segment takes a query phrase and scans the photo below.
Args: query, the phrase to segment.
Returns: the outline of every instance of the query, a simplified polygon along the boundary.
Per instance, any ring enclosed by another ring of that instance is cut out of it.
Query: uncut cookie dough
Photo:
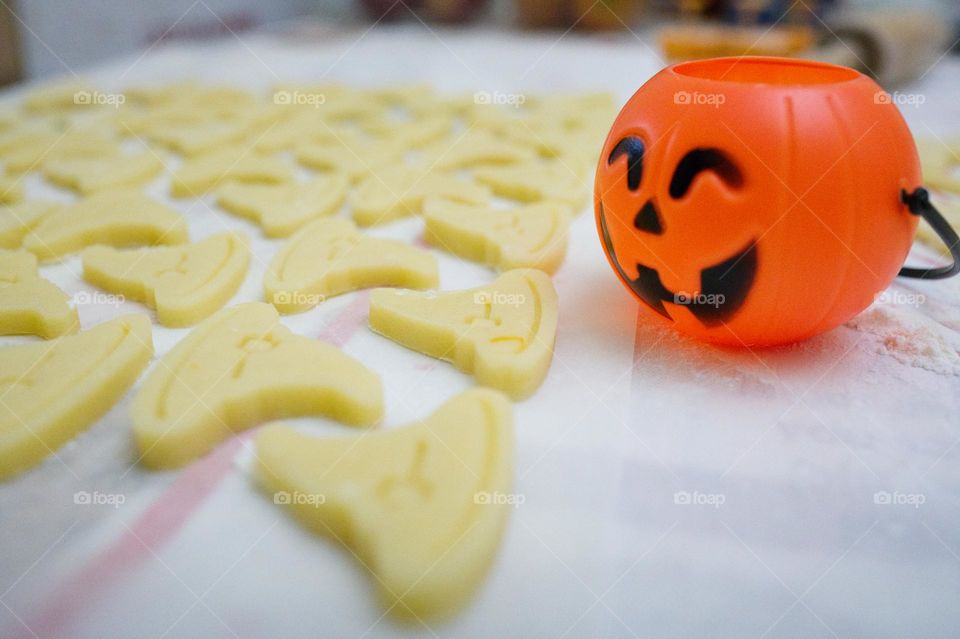
[[[205,318],[223,307],[237,291],[246,274],[250,256],[246,238],[240,233],[223,233],[198,242],[171,247],[129,249],[123,250],[101,245],[86,248],[82,254],[83,278],[100,288],[146,304],[156,310],[159,323],[173,327],[189,326]]]
[[[95,244],[105,244],[118,247],[141,245],[179,244],[187,240],[187,225],[179,213],[149,198],[136,190],[117,190],[96,194],[44,216],[36,227],[25,236],[23,246],[44,261],[55,259]]]
[[[349,196],[353,218],[362,227],[388,222],[405,216],[421,213],[425,198],[437,197],[475,204],[485,204],[490,198],[489,188],[461,178],[420,167],[394,165],[385,168],[364,179]]]
[[[440,293],[376,288],[370,295],[369,324],[372,330],[406,347],[433,357],[450,361],[460,370],[474,375],[480,384],[502,390],[515,399],[527,397],[537,389],[545,378],[552,360],[558,317],[558,300],[550,278],[540,270],[520,269],[506,272],[489,285],[466,290]]]
[[[231,182],[224,185],[218,191],[217,202],[220,206],[230,212],[256,222],[268,237],[287,237],[315,218],[331,215],[337,212],[344,202],[349,185],[346,176],[340,172],[318,176],[306,182],[283,184],[250,184]]]
[[[0,249],[0,335],[32,334],[46,339],[76,332],[80,326],[76,309],[70,306],[70,298],[51,282],[38,276],[37,257],[27,251],[9,251]]]
[[[375,577],[383,607],[401,617],[435,617],[452,614],[477,590],[494,557],[513,504],[509,501],[513,472],[514,440],[510,403],[501,393],[487,389],[473,389],[453,397],[424,421],[355,438],[319,438],[308,436],[282,424],[267,425],[256,437],[256,478],[275,503],[286,504],[295,516],[315,532],[347,546]]]
[[[40,200],[31,200],[7,206],[0,205],[0,248],[12,249],[20,247],[23,237],[41,221],[45,216],[63,206],[55,202]]]
[[[500,270],[519,268],[537,268],[548,273],[556,272],[563,260],[567,249],[567,233],[570,219],[567,207],[557,203],[540,203],[505,209],[469,205],[432,198],[424,204],[425,239],[435,246],[464,258],[492,266]]]
[[[0,392],[4,398],[0,405],[0,479],[9,478],[35,465],[92,424],[110,409],[137,378],[152,356],[151,324],[144,315],[130,315],[106,322],[79,334],[61,337],[49,342],[0,348]]]
[[[201,457],[231,434],[273,419],[298,416],[325,416],[350,425],[373,425],[383,416],[383,393],[378,375],[333,346],[313,338],[295,335],[280,322],[276,309],[267,303],[248,303],[224,309],[198,325],[153,368],[134,400],[132,414],[134,436],[143,463],[154,468],[175,468]]]
[[[264,279],[266,299],[284,313],[305,311],[329,297],[358,289],[379,286],[397,286],[416,289],[435,288],[438,284],[437,260],[430,253],[397,241],[369,237],[358,231],[354,224],[345,219],[334,218],[317,220],[300,230],[282,247],[271,262]]]
[[[55,159],[44,163],[43,174],[47,180],[57,185],[72,189],[82,194],[89,194],[111,188],[127,187],[147,183],[163,169],[162,161],[152,152],[143,152],[138,154],[118,156],[71,158]]]

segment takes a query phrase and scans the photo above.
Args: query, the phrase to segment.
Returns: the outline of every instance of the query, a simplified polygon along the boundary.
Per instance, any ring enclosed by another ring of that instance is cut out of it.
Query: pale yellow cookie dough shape
[[[14,204],[20,202],[24,199],[25,193],[22,182],[14,176],[10,176],[0,173],[0,204]]]
[[[121,250],[102,245],[89,247],[82,253],[83,273],[84,279],[98,287],[144,303],[156,310],[158,323],[173,327],[190,326],[209,316],[227,304],[244,280],[249,262],[249,251],[245,237],[239,233],[222,233],[194,243],[170,247],[129,249]]]
[[[51,282],[39,276],[36,256],[29,252],[0,250],[0,335],[23,334],[37,335],[46,339],[74,332],[79,328],[77,312],[70,304],[68,296]]]
[[[266,153],[272,153],[282,151],[293,151],[306,143],[313,142],[325,142],[329,143],[339,137],[350,135],[340,124],[328,122],[321,117],[315,109],[307,107],[297,109],[286,118],[265,130],[257,139],[255,146],[257,150]]]
[[[317,176],[305,182],[282,184],[248,184],[231,181],[219,188],[217,195],[217,203],[229,212],[255,221],[268,237],[287,237],[314,219],[336,213],[345,200],[349,184],[345,175],[341,173],[332,173]]]
[[[922,167],[923,181],[928,186],[960,195],[960,177],[957,176],[957,172],[960,168],[960,140],[949,140],[945,142],[939,139],[922,139],[917,141],[917,147]]]
[[[31,90],[24,98],[24,108],[28,111],[36,113],[58,113],[101,106],[91,98],[99,91],[86,83],[70,81],[47,84]]]
[[[112,157],[120,154],[120,148],[116,140],[99,132],[76,129],[64,132],[54,131],[35,137],[4,154],[4,164],[10,172],[22,173],[42,168],[46,163],[61,159],[85,157]]]
[[[14,249],[20,247],[23,237],[47,215],[58,209],[61,205],[55,202],[42,200],[29,200],[6,206],[0,205],[0,248]]]
[[[175,171],[171,179],[171,194],[175,197],[199,196],[228,180],[252,183],[280,183],[293,181],[295,177],[292,165],[278,157],[262,155],[250,148],[237,147],[213,151],[187,160]]]
[[[569,129],[586,127],[596,125],[607,128],[611,125],[617,113],[617,105],[613,95],[609,93],[598,92],[596,93],[564,94],[546,94],[533,97],[524,104],[526,114],[534,121],[557,122]]]
[[[0,479],[8,478],[35,465],[92,424],[112,407],[137,378],[153,354],[150,320],[144,315],[130,315],[109,321],[75,335],[61,337],[48,342],[0,348],[0,434]]]
[[[150,141],[169,149],[183,156],[192,157],[212,151],[222,146],[240,143],[256,130],[256,122],[248,117],[242,117],[232,120],[221,120],[194,122],[189,122],[166,127],[156,127],[148,132],[147,136]]]
[[[0,158],[5,159],[16,154],[24,147],[33,147],[39,145],[46,144],[60,136],[54,127],[44,122],[28,121],[0,132]]]
[[[588,184],[584,172],[578,163],[571,165],[559,160],[524,163],[514,166],[492,167],[478,167],[471,173],[475,180],[490,187],[495,194],[522,202],[535,202],[548,201],[561,202],[568,205],[574,213],[582,212],[586,203],[588,194]]]
[[[176,468],[200,457],[231,434],[273,419],[309,415],[326,416],[350,425],[373,425],[383,416],[383,394],[378,375],[330,344],[293,333],[281,323],[275,307],[264,303],[249,303],[223,309],[197,326],[167,354],[149,374],[133,402],[133,432],[143,463],[154,468]]]
[[[66,158],[57,159],[44,163],[42,171],[47,180],[55,184],[69,188],[84,194],[89,194],[107,189],[127,187],[147,183],[163,169],[163,163],[152,151],[128,155],[100,157]]]
[[[510,403],[501,393],[488,389],[472,389],[451,398],[424,421],[355,438],[320,438],[308,436],[280,423],[267,426],[256,435],[256,479],[276,503],[284,504],[310,529],[348,547],[375,577],[383,607],[399,617],[434,618],[448,616],[462,606],[479,587],[496,554],[512,507],[514,437]]]
[[[565,204],[545,202],[503,209],[463,204],[441,199],[430,199],[424,204],[425,238],[431,244],[461,257],[488,265],[500,270],[519,268],[537,268],[552,274],[558,269],[566,255],[569,220],[569,209]]]
[[[425,151],[426,162],[441,170],[453,170],[485,165],[497,165],[521,163],[535,159],[537,153],[529,146],[518,144],[510,140],[496,137],[483,130],[470,130],[463,135],[454,136],[431,145]]]
[[[136,190],[106,190],[44,216],[38,225],[24,237],[23,246],[38,256],[41,261],[52,260],[96,244],[105,244],[118,247],[144,245],[170,245],[182,243],[188,239],[187,226],[182,216],[174,210],[153,200]]]
[[[484,204],[490,200],[490,188],[452,175],[418,166],[394,165],[385,168],[365,178],[349,196],[353,219],[362,227],[388,222],[402,217],[421,213],[425,198],[439,197],[467,203]]]
[[[13,128],[23,121],[20,115],[13,109],[0,108],[0,133],[1,133]]]
[[[298,146],[295,155],[298,162],[311,169],[341,172],[348,176],[352,182],[357,182],[365,177],[378,172],[384,167],[399,162],[406,148],[399,144],[388,140],[368,138],[353,133],[340,135],[331,140],[310,140]]]
[[[539,387],[546,375],[552,360],[558,317],[558,299],[550,278],[544,272],[533,269],[518,269],[504,273],[489,285],[461,291],[424,293],[392,289],[375,289],[370,296],[369,326],[376,332],[410,349],[451,362],[459,369],[474,376],[480,384],[502,390],[515,399],[527,397]]]
[[[441,114],[437,115],[417,117],[406,121],[399,121],[386,117],[367,125],[366,130],[370,133],[406,149],[416,149],[435,142],[446,137],[452,129],[453,119],[450,115]]]
[[[415,289],[435,288],[438,284],[437,259],[428,252],[398,241],[369,237],[358,231],[354,224],[342,218],[317,220],[303,228],[290,239],[273,258],[264,277],[265,297],[283,313],[292,313],[306,311],[327,298],[358,289],[379,286],[396,286]]]

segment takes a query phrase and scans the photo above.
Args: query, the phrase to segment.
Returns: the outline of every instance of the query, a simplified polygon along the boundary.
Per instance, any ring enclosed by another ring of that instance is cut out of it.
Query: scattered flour
[[[960,334],[945,327],[908,306],[876,304],[848,322],[847,327],[876,337],[875,343],[877,352],[891,356],[903,364],[944,375],[960,376]]]

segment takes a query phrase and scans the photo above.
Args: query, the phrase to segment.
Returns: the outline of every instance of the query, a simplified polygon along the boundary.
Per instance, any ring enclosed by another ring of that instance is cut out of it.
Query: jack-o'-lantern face
[[[682,304],[703,324],[711,326],[730,318],[745,301],[755,278],[758,253],[755,239],[748,239],[744,245],[722,260],[700,269],[698,286],[694,289],[672,290],[666,287],[657,268],[641,262],[635,263],[636,275],[631,277],[622,265],[613,243],[602,196],[599,202],[598,218],[604,246],[619,274],[640,299],[663,317],[672,318],[667,306]],[[646,144],[640,136],[628,135],[618,140],[606,158],[606,164],[611,167],[619,162],[624,164],[625,177],[623,186],[631,197],[626,198],[629,213],[636,204],[636,214],[626,217],[633,232],[643,235],[663,236],[668,224],[664,218],[664,210],[676,206],[681,209],[695,182],[705,174],[713,174],[726,189],[739,190],[744,187],[744,176],[738,164],[724,151],[712,148],[695,148],[684,153],[673,169],[665,192],[657,193],[656,184],[643,190]],[[625,222],[622,214],[617,221]]]
[[[768,345],[798,340],[835,327],[870,305],[897,273],[909,249],[917,221],[900,200],[900,190],[910,191],[920,185],[919,167],[911,135],[895,106],[876,97],[881,90],[872,80],[850,69],[802,60],[747,57],[693,61],[665,68],[631,96],[612,126],[598,163],[595,182],[595,212],[599,236],[611,266],[625,285],[654,316],[697,338],[733,345]]]

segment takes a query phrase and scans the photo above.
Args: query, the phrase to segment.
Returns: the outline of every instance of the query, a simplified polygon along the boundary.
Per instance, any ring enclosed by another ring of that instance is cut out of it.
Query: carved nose
[[[637,214],[634,220],[634,226],[639,230],[658,235],[663,233],[663,228],[656,208],[652,201],[648,201]]]

